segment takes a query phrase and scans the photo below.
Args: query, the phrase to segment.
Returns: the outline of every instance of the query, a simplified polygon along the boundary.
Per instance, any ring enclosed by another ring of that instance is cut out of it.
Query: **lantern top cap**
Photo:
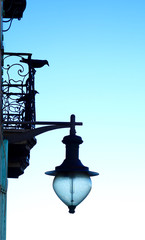
[[[73,173],[85,174],[89,176],[95,176],[99,175],[99,173],[91,171],[89,171],[89,168],[83,165],[79,159],[79,145],[84,142],[83,141],[81,137],[76,135],[75,126],[75,115],[71,115],[70,124],[70,135],[64,137],[62,141],[66,146],[66,158],[61,165],[56,167],[55,170],[46,172],[44,173],[51,176],[55,176],[59,174],[64,174],[69,175],[67,174]]]

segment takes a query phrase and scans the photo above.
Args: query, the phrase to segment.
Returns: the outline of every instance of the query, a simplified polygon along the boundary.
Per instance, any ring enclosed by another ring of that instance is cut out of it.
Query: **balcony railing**
[[[31,62],[31,58],[32,54],[28,53],[17,53],[5,52],[3,56],[4,63],[3,66],[3,81],[2,85],[3,97],[3,129],[30,129],[35,127],[33,123],[36,121],[35,108],[35,93],[36,95],[35,86],[35,80],[34,78],[36,70],[30,66],[32,65],[21,62],[24,59],[28,59],[29,63]],[[30,124],[26,124],[27,121]]]

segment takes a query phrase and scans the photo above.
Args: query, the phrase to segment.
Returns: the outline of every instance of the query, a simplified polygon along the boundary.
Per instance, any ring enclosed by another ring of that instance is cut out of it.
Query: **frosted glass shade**
[[[69,211],[70,213],[74,213],[74,211],[75,207],[79,204],[86,198],[90,191],[92,186],[92,182],[89,176],[85,173],[74,173],[76,172],[72,173],[64,174],[61,173],[55,176],[53,183],[53,187],[55,192],[62,202],[63,202],[69,207]]]

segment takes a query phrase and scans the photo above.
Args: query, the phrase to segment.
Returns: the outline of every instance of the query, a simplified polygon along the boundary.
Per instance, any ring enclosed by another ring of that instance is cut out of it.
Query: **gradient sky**
[[[73,1],[57,0],[51,1],[45,0],[39,1],[27,0],[27,6],[21,21],[14,20],[10,30],[4,34],[4,44],[6,52],[31,52],[33,58],[49,60],[50,65],[37,70],[35,82],[36,89],[40,94],[36,96],[37,120],[50,121],[69,121],[70,115],[75,114],[78,121],[83,121],[83,126],[77,128],[77,134],[81,136],[84,142],[80,147],[80,158],[84,165],[89,166],[90,170],[98,171],[100,175],[92,178],[93,186],[91,193],[77,208],[74,215],[69,214],[67,208],[56,196],[52,188],[52,177],[45,176],[44,171],[52,170],[64,160],[65,154],[65,147],[60,141],[70,132],[66,129],[58,130],[43,134],[37,137],[37,144],[31,151],[30,165],[19,179],[9,179],[7,211],[7,240],[44,239],[68,239],[129,240],[145,240],[145,234],[144,226],[145,220],[145,83],[145,2],[141,0],[124,0],[120,1],[108,0]]]

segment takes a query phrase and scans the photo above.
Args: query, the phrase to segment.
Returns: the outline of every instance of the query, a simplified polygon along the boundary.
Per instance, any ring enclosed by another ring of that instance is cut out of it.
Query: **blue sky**
[[[92,178],[93,187],[89,196],[77,207],[75,215],[70,215],[66,206],[56,196],[52,188],[52,178],[43,174],[47,170],[52,170],[64,160],[65,150],[61,140],[69,133],[66,129],[50,132],[37,137],[37,145],[31,150],[30,166],[26,169],[25,174],[16,180],[9,178],[7,221],[7,240],[30,239],[69,239],[80,239],[96,238],[100,240],[129,240],[144,240],[145,236],[144,226],[145,216],[145,193],[144,189],[145,181],[145,74],[144,68],[145,64],[145,5],[144,1],[86,1],[44,1],[38,2],[32,0],[27,2],[27,6],[21,21],[14,20],[11,29],[4,34],[4,41],[5,51],[13,52],[30,52],[34,58],[49,60],[50,66],[37,70],[35,85],[40,94],[36,96],[37,120],[54,121],[68,121],[71,114],[75,114],[78,121],[83,121],[83,127],[77,127],[77,134],[81,136],[84,142],[80,147],[80,158],[85,165],[89,166],[90,170],[98,171],[101,175]]]

